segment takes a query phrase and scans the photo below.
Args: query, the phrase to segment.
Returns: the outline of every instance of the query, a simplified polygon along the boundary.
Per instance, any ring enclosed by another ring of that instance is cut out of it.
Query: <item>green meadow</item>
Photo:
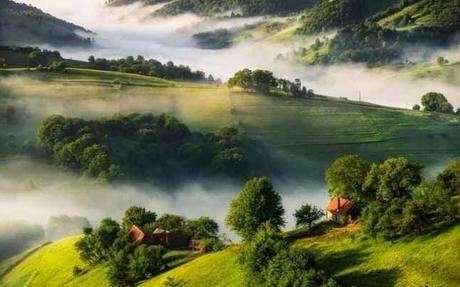
[[[456,287],[460,279],[458,268],[460,264],[460,254],[457,249],[460,244],[460,224],[450,226],[440,227],[426,234],[415,237],[405,237],[392,243],[363,238],[356,229],[339,228],[331,229],[325,234],[314,237],[300,239],[294,243],[313,252],[320,267],[334,276],[342,286],[395,286],[400,287],[436,286]],[[74,244],[79,237],[69,237],[34,250],[25,252],[1,263],[0,270],[9,270],[0,274],[0,285],[9,287],[18,286],[38,287],[47,286],[109,286],[105,275],[106,265],[87,266],[80,260]],[[187,287],[202,286],[244,286],[244,275],[238,264],[239,246],[232,246],[224,250],[193,257],[188,263],[181,264],[162,274],[141,283],[140,286],[153,287],[162,285],[168,277],[185,282]],[[89,272],[79,276],[73,276],[72,271],[75,265],[85,267]]]
[[[34,140],[35,128],[42,119],[52,114],[60,114],[90,118],[110,116],[116,113],[148,112],[173,114],[196,131],[213,131],[224,126],[235,126],[271,150],[273,157],[295,168],[304,167],[322,176],[323,168],[339,155],[348,153],[357,154],[372,160],[380,160],[393,155],[405,155],[421,164],[430,165],[460,154],[460,120],[457,116],[413,111],[379,106],[367,103],[317,96],[305,99],[277,96],[267,96],[236,90],[231,90],[224,86],[171,81],[137,75],[80,69],[69,69],[65,74],[16,69],[1,71],[0,92],[7,95],[2,101],[22,107],[25,115],[23,122],[6,128],[17,131],[19,124],[18,141]]]

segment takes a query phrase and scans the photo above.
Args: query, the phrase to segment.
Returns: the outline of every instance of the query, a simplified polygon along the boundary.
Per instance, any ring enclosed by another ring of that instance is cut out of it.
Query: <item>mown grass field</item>
[[[11,75],[0,78],[0,92],[11,96],[2,100],[24,107],[24,122],[5,127],[5,135],[13,131],[20,142],[35,139],[35,129],[40,120],[52,114],[93,118],[108,116],[118,113],[147,112],[173,114],[188,125],[192,130],[213,131],[224,126],[237,126],[250,137],[258,140],[271,150],[273,157],[289,162],[289,166],[302,172],[313,172],[322,177],[324,168],[338,156],[347,153],[358,154],[372,160],[379,160],[396,155],[405,155],[422,164],[433,164],[460,154],[460,117],[454,116],[410,111],[323,97],[304,99],[285,97],[267,96],[228,89],[223,86],[168,81],[144,76],[77,69],[71,69],[65,74],[31,71],[2,72]]]
[[[342,286],[358,286],[375,287],[396,286],[413,287],[426,286],[435,287],[439,286],[456,287],[460,281],[458,269],[460,265],[460,254],[457,249],[460,244],[460,223],[453,226],[439,228],[421,236],[404,238],[393,243],[361,238],[358,228],[333,228],[323,235],[298,240],[295,244],[309,250],[317,259],[319,266],[334,276]],[[40,248],[0,278],[0,286],[26,286],[30,287],[55,286],[109,286],[105,277],[106,265],[93,266],[83,275],[75,277],[72,273],[73,265],[85,266],[78,257],[74,244],[78,237],[70,237]],[[144,282],[139,286],[152,287],[161,287],[168,277],[186,283],[186,287],[219,286],[243,287],[244,274],[238,264],[239,246],[233,246],[223,251],[202,255],[191,261]],[[0,269],[11,263],[11,259],[0,263]]]

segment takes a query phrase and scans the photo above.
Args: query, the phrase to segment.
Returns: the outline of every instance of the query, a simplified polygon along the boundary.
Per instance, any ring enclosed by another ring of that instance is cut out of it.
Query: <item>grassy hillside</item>
[[[141,284],[144,287],[148,287],[163,286],[163,284],[168,277],[185,282],[187,287],[192,287],[213,286],[217,287],[236,286],[243,286],[243,274],[238,263],[238,252],[236,248],[228,248],[226,250],[201,256],[201,257],[186,264],[165,273]]]
[[[0,5],[0,45],[31,45],[46,44],[61,45],[84,46],[89,46],[91,43],[90,39],[82,37],[76,34],[76,31],[89,32],[84,28],[57,18],[34,7],[8,0],[1,0]]]
[[[368,286],[405,286],[409,287],[428,286],[458,286],[460,275],[457,271],[460,261],[460,255],[457,251],[460,241],[460,224],[454,226],[440,228],[430,233],[414,238],[404,238],[393,243],[376,241],[371,239],[362,239],[358,234],[356,228],[336,228],[321,236],[302,239],[296,242],[300,247],[308,248],[318,259],[318,264],[336,277],[341,286],[362,286],[363,282]],[[40,248],[0,278],[0,286],[108,286],[105,276],[106,267],[103,265],[92,267],[88,273],[77,277],[72,276],[72,269],[74,265],[84,266],[73,246],[78,237],[70,237]],[[219,252],[207,254],[142,283],[141,286],[162,286],[164,281],[169,277],[186,282],[188,286],[243,286],[243,275],[237,264],[238,246]],[[9,261],[4,261],[0,265],[1,269]]]
[[[258,139],[270,148],[275,159],[290,162],[289,167],[302,173],[309,172],[322,178],[323,168],[339,155],[346,153],[355,153],[370,159],[381,159],[394,155],[405,155],[423,164],[437,163],[444,158],[460,154],[460,119],[455,116],[409,111],[323,97],[301,99],[266,96],[229,89],[223,86],[167,81],[157,78],[127,74],[76,69],[70,69],[64,74],[21,70],[2,72],[10,77],[0,78],[3,91],[14,97],[3,101],[25,105],[28,116],[16,126],[4,126],[4,143],[8,142],[7,133],[14,132],[18,144],[35,138],[35,127],[42,118],[54,113],[93,118],[112,115],[116,113],[142,112],[169,113],[176,116],[193,130],[204,131],[213,131],[221,127],[230,125],[237,126],[251,137]]]
[[[345,286],[363,286],[364,281],[367,287],[403,286],[407,287],[428,286],[432,287],[441,286],[458,286],[460,279],[458,268],[460,264],[460,254],[457,249],[460,244],[460,224],[450,227],[445,227],[424,235],[414,238],[405,238],[393,243],[375,241],[371,239],[361,240],[352,232],[333,237],[321,237],[316,240],[307,239],[298,243],[302,246],[308,248],[317,256],[320,266],[335,275],[338,281]]]

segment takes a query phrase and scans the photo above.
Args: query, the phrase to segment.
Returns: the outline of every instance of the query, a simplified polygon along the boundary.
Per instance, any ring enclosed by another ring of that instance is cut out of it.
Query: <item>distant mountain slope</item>
[[[73,45],[80,46],[90,46],[91,40],[76,33],[78,31],[89,33],[89,31],[82,27],[65,21],[46,13],[39,9],[29,5],[18,3],[8,0],[0,0],[0,45],[30,45],[49,44],[59,46]]]
[[[146,4],[155,4],[169,2],[166,6],[157,11],[155,15],[175,15],[185,13],[193,13],[201,15],[212,15],[232,12],[237,15],[248,16],[260,15],[283,14],[302,11],[302,10],[315,4],[319,0],[178,0],[174,1],[168,0],[109,0],[107,4],[114,6],[125,5],[140,2]]]

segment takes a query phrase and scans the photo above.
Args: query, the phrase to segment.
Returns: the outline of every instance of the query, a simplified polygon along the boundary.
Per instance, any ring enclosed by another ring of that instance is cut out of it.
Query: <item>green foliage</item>
[[[130,207],[125,211],[124,216],[122,220],[122,225],[124,229],[130,229],[132,225],[136,225],[142,229],[146,224],[155,222],[157,217],[156,213],[154,212],[149,211],[144,208],[136,206],[131,206],[133,207]]]
[[[212,15],[229,11],[240,11],[238,15],[247,16],[274,14],[283,14],[295,11],[298,11],[313,4],[316,0],[212,0],[208,1],[198,0],[180,0],[176,1],[172,1],[164,7],[156,12],[157,15],[175,15],[188,12],[203,15]],[[236,16],[234,12],[232,15]]]
[[[297,227],[302,226],[307,226],[311,228],[313,223],[318,220],[323,216],[324,216],[324,212],[319,208],[315,206],[313,206],[309,204],[303,204],[299,209],[295,211],[294,216],[296,220],[296,225]]]
[[[288,242],[268,224],[264,224],[251,241],[244,246],[243,252],[240,256],[240,261],[246,276],[246,286],[301,286],[324,287],[334,287],[338,285],[333,280],[327,277],[322,271],[318,271],[310,255],[304,250],[289,246]]]
[[[166,251],[160,246],[151,246],[141,245],[136,248],[132,256],[129,261],[128,267],[129,271],[129,275],[130,281],[134,282],[138,282],[145,279],[150,278],[160,273],[165,267],[162,257]]]
[[[439,174],[437,180],[444,190],[445,190],[450,194],[454,196],[455,195],[460,195],[460,158],[456,158],[448,163],[447,167]]]
[[[184,231],[186,222],[185,218],[181,216],[172,214],[164,214],[160,217],[159,217],[157,221],[153,223],[154,228],[153,229],[159,228],[168,231]]]
[[[363,14],[361,1],[357,0],[336,0],[332,1],[326,0],[320,0],[313,8],[307,11],[302,20],[302,26],[298,31],[302,33],[317,33],[326,31],[330,29],[343,27],[351,23],[355,23],[363,18]]]
[[[205,239],[211,239],[217,237],[219,231],[219,227],[217,223],[212,219],[208,217],[200,217],[195,219],[187,221],[185,227],[186,232],[191,235],[193,239],[198,239],[196,240]]]
[[[283,216],[284,212],[281,201],[281,197],[274,189],[269,180],[265,177],[254,178],[246,182],[246,183],[238,196],[232,200],[229,211],[226,218],[227,225],[245,240],[249,240],[255,235],[257,231],[263,224],[270,223],[275,230],[279,230],[284,224]]]
[[[99,227],[95,230],[90,233],[88,231],[75,245],[76,249],[79,251],[81,259],[92,264],[97,263],[108,260],[112,257],[112,247],[115,242],[116,241],[120,231],[120,227],[117,222],[109,218],[104,218],[101,222]]]
[[[362,187],[365,179],[370,167],[368,162],[358,156],[352,155],[344,155],[335,160],[333,164],[326,170],[325,177],[330,197],[339,196],[358,202],[365,200],[368,196],[363,192]]]
[[[260,228],[246,245],[241,256],[240,260],[243,266],[243,268],[246,274],[246,281],[248,285],[256,286],[263,283],[262,273],[268,266],[271,260],[278,254],[288,248],[288,244],[276,230],[268,223],[260,226]]]
[[[226,245],[226,244],[222,239],[215,237],[211,238],[207,238],[200,240],[199,239],[198,248],[201,252],[216,252],[225,249]]]
[[[40,144],[58,165],[104,181],[124,178],[145,180],[150,179],[172,183],[183,176],[196,176],[213,175],[238,178],[248,176],[261,168],[257,159],[261,153],[253,151],[252,145],[233,128],[224,129],[214,134],[208,134],[192,133],[187,126],[180,122],[175,118],[167,115],[155,116],[151,114],[132,114],[127,116],[121,115],[97,121],[89,121],[59,116],[52,116],[43,121],[38,130],[37,135]]]
[[[363,188],[369,198],[375,198],[382,202],[390,202],[392,199],[410,196],[410,194],[421,182],[420,167],[411,163],[407,158],[401,157],[394,157],[396,158],[391,158],[380,164],[372,164],[363,186]]]
[[[274,77],[272,72],[265,70],[257,70],[253,71],[249,69],[244,69],[235,73],[228,81],[228,85],[230,88],[235,87],[239,87],[243,89],[257,92],[265,94],[269,94],[271,92],[276,92],[288,95],[302,97],[312,96],[314,92],[303,87],[301,82],[298,78],[293,82],[283,79],[279,79]]]
[[[50,71],[59,72],[65,72],[67,67],[68,67],[67,63],[63,61],[54,61],[48,66],[48,70]]]
[[[444,95],[440,93],[431,92],[426,94],[422,97],[422,105],[424,106],[424,110],[431,112],[436,112],[453,114],[453,106],[449,103],[447,99]]]
[[[146,59],[141,56],[134,57],[130,56],[126,58],[116,59],[94,58],[94,56],[90,56],[89,61],[94,69],[108,71],[114,71],[126,73],[130,73],[156,77],[168,79],[202,81],[206,81],[207,79],[205,73],[201,71],[192,71],[189,66],[177,65],[170,61],[164,64],[154,59]]]
[[[296,286],[337,287],[338,285],[333,279],[326,276],[324,272],[315,269],[315,264],[312,259],[310,254],[306,250],[294,247],[293,247],[280,251],[270,262],[263,273],[264,281],[264,286],[272,286],[285,287]]]

